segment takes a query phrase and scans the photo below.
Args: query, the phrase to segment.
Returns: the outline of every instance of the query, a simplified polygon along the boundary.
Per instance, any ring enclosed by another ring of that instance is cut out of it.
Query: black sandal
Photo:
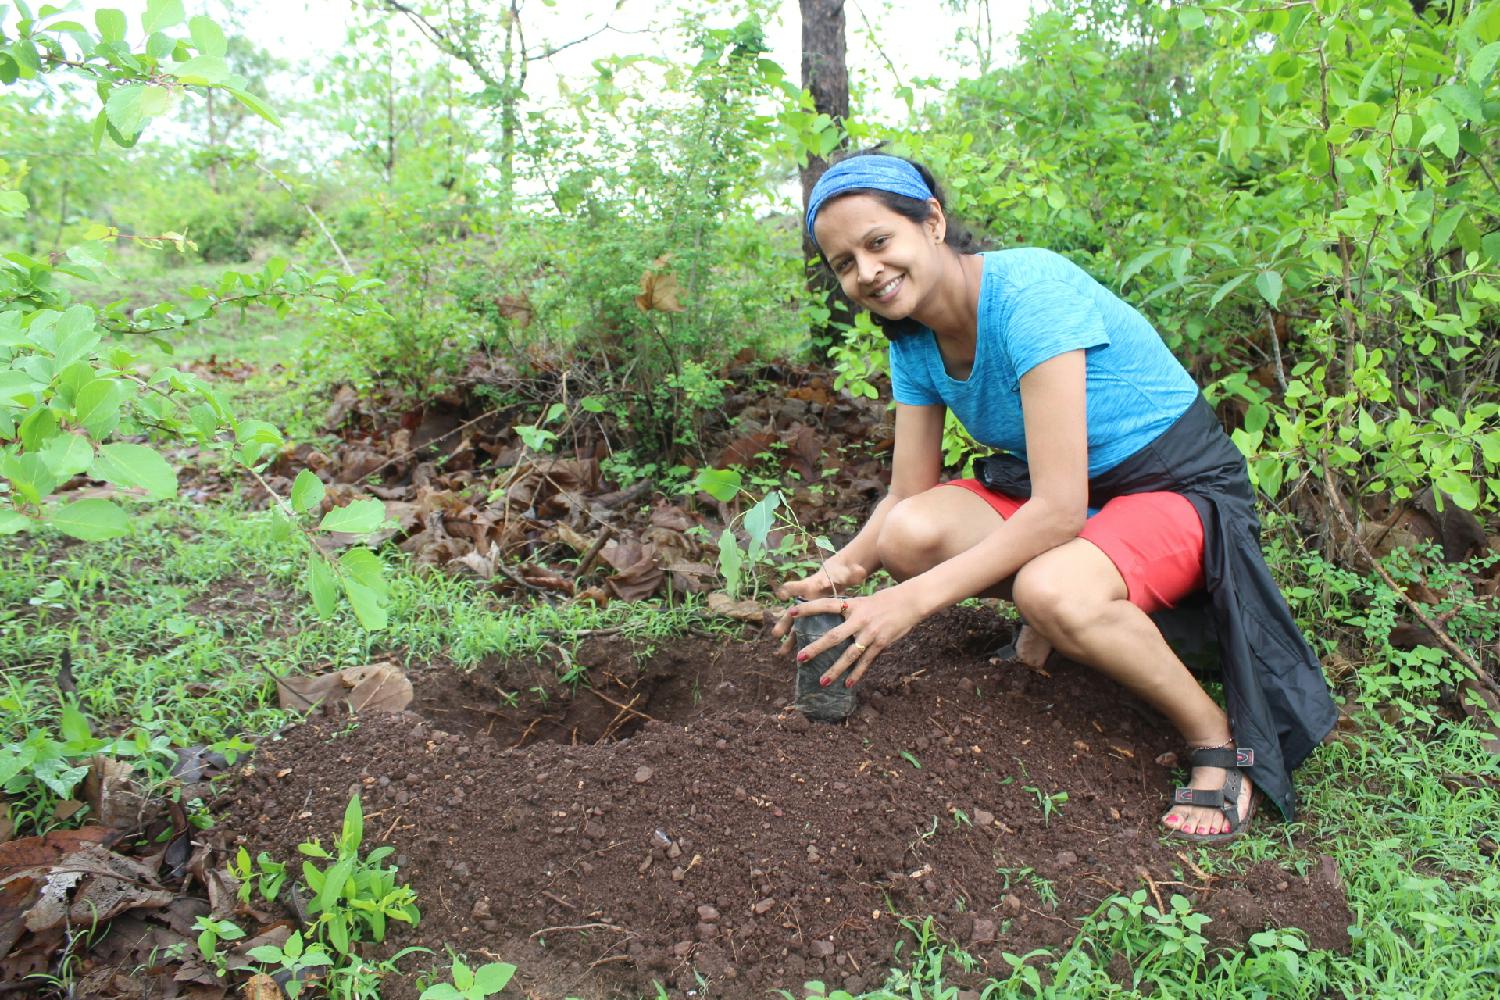
[[[1240,818],[1238,811],[1238,800],[1243,784],[1243,778],[1238,769],[1252,766],[1255,758],[1253,748],[1219,747],[1192,747],[1187,752],[1189,769],[1201,766],[1222,768],[1228,770],[1223,785],[1218,789],[1197,789],[1189,787],[1178,787],[1174,792],[1173,805],[1187,805],[1215,809],[1224,816],[1229,825],[1228,830],[1214,834],[1184,833],[1169,827],[1167,837],[1198,843],[1222,843],[1237,838],[1245,831],[1256,810],[1256,796],[1253,791],[1244,817]]]

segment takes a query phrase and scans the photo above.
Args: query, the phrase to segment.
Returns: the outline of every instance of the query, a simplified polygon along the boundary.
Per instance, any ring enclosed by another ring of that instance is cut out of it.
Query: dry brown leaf
[[[268,975],[261,973],[257,973],[248,980],[244,987],[244,994],[245,1000],[284,1000],[286,995],[278,984]]]
[[[143,821],[147,800],[140,793],[131,779],[134,767],[126,761],[97,755],[91,763],[90,771],[82,786],[83,795],[93,817],[105,826],[121,830],[133,829]]]
[[[635,303],[641,311],[685,312],[679,300],[682,290],[675,277],[669,272],[662,270],[670,261],[670,255],[663,255],[655,260],[650,268],[643,272],[641,280],[641,293],[635,297]]]
[[[504,318],[511,320],[520,329],[526,329],[531,323],[534,317],[534,309],[527,296],[523,293],[519,295],[506,295],[498,297],[495,301],[498,313]]]
[[[399,668],[390,663],[373,663],[320,675],[278,678],[278,701],[282,708],[301,711],[322,703],[346,704],[354,714],[380,714],[400,712],[410,704],[413,694],[411,682]]]
[[[737,620],[759,624],[764,623],[770,611],[751,600],[733,600],[728,594],[721,591],[716,591],[709,594],[707,603],[710,612]]]

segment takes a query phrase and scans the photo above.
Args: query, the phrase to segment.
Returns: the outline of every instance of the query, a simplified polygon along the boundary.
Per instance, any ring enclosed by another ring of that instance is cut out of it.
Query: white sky
[[[887,0],[847,0],[846,14],[849,63],[854,86],[865,85],[867,113],[904,114],[904,105],[890,94],[899,85],[891,80],[890,65],[894,65],[902,84],[923,76],[952,81],[964,70],[962,58],[972,59],[973,45],[955,41],[961,28],[974,22],[974,14],[958,15],[938,0],[894,4]],[[521,8],[529,47],[571,41],[607,23],[619,31],[609,31],[531,67],[527,90],[546,102],[552,97],[558,75],[577,81],[592,77],[592,61],[607,55],[639,53],[676,57],[670,25],[680,16],[681,5],[660,0],[621,0],[616,11],[616,0],[560,0],[550,9],[539,0],[528,0]],[[251,39],[283,58],[317,64],[345,41],[350,0],[265,0],[247,7],[241,3],[239,17]],[[783,0],[770,34],[771,57],[795,80],[800,80],[800,16],[796,0]],[[1025,22],[1032,0],[981,0],[968,6],[987,6],[993,20],[996,52],[1003,52]],[[744,17],[735,4],[686,0],[689,10],[720,12],[709,15],[715,27],[730,27]],[[190,14],[205,4],[189,2]],[[491,0],[498,8],[504,0]]]

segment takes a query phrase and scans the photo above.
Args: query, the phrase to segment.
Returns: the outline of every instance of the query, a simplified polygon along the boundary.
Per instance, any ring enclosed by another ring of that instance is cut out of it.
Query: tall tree
[[[799,0],[802,49],[801,69],[803,86],[813,98],[815,110],[830,117],[841,132],[849,113],[849,85],[847,57],[845,0]],[[804,233],[803,244],[809,290],[827,300],[831,316],[839,309],[832,279],[817,263],[817,251],[810,238]],[[827,160],[810,154],[800,172],[804,218],[812,189],[827,167]],[[827,338],[814,336],[814,344]]]

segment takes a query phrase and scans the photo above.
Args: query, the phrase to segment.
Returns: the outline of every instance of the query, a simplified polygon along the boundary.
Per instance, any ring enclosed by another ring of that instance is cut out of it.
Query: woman
[[[1034,247],[971,255],[945,212],[941,191],[927,169],[894,156],[861,152],[830,166],[810,194],[806,228],[850,301],[875,313],[891,335],[890,358],[896,412],[892,486],[861,531],[813,576],[784,585],[786,595],[806,600],[777,623],[776,634],[785,637],[794,615],[839,612],[846,620],[798,655],[806,660],[849,638],[854,643],[820,680],[855,685],[879,654],[926,616],[972,595],[1007,596],[1025,618],[1019,653],[1034,661],[1052,648],[1113,678],[1157,708],[1187,740],[1191,777],[1161,821],[1172,835],[1204,843],[1238,837],[1253,812],[1252,784],[1273,800],[1289,820],[1295,807],[1289,773],[1325,735],[1337,717],[1316,659],[1302,638],[1260,555],[1254,503],[1244,464],[1190,377],[1140,315],[1063,257]],[[1228,714],[1206,694],[1148,616],[1205,589],[1219,644]],[[942,431],[950,407],[975,439],[1004,453],[975,463],[978,479],[940,483]],[[840,597],[882,566],[899,582],[866,597]]]

